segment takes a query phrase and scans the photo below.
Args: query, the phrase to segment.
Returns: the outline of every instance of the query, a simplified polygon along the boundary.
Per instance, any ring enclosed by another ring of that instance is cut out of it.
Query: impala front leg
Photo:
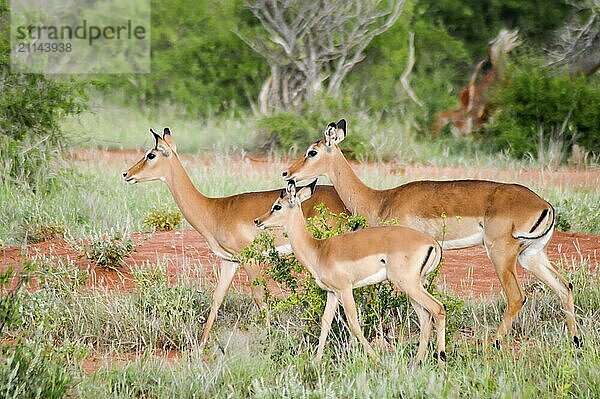
[[[249,260],[251,261],[242,265],[246,271],[249,281],[251,285],[251,291],[253,299],[258,308],[265,311],[265,314],[267,327],[270,327],[270,313],[268,304],[265,301],[265,290],[263,284],[258,280],[261,276],[260,271],[260,264],[253,260]]]
[[[320,362],[322,358],[327,337],[331,327],[332,322],[338,307],[338,301],[337,297],[334,292],[327,292],[327,300],[324,312],[322,316],[320,337],[315,361]]]
[[[340,299],[351,331],[354,335],[364,347],[367,353],[374,361],[379,362],[379,358],[365,337],[359,324],[356,306],[352,292],[352,288],[345,290],[340,293]]]
[[[225,260],[222,260],[216,288],[213,294],[211,307],[209,315],[205,324],[200,344],[203,345],[208,341],[209,335],[213,324],[215,320],[219,309],[230,286],[238,267],[237,263]]]

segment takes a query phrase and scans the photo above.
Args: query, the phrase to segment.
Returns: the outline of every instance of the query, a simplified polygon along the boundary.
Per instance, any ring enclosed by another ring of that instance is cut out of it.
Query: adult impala
[[[415,181],[391,189],[377,190],[368,187],[359,179],[337,145],[346,137],[346,123],[343,119],[336,123],[329,124],[322,139],[310,146],[304,155],[283,172],[284,179],[299,181],[325,175],[330,179],[347,208],[354,213],[364,215],[372,226],[383,220],[396,219],[399,223],[428,233],[439,241],[444,249],[457,249],[480,245],[484,247],[496,271],[507,299],[507,308],[497,332],[496,345],[510,329],[514,318],[526,300],[516,272],[516,259],[526,269],[549,286],[559,296],[566,314],[567,328],[576,346],[582,345],[577,333],[572,290],[572,286],[549,262],[546,252],[546,247],[553,233],[555,216],[553,207],[529,189],[521,185],[479,180],[432,181]]]
[[[401,226],[373,227],[321,240],[314,239],[307,230],[301,203],[311,198],[317,180],[297,191],[293,181],[288,183],[287,194],[283,191],[267,213],[255,220],[257,227],[262,228],[283,226],[288,233],[293,251],[301,262],[310,272],[319,286],[327,292],[327,300],[321,324],[321,330],[316,358],[321,361],[327,336],[339,301],[342,305],[351,331],[363,345],[369,355],[375,356],[373,350],[363,334],[359,324],[356,307],[352,293],[352,289],[390,280],[397,291],[406,292],[418,316],[420,324],[420,337],[416,360],[422,363],[431,331],[431,317],[435,320],[437,336],[438,362],[442,364],[446,362],[445,345],[445,307],[423,288],[424,279],[439,265],[442,253],[441,247],[432,237],[413,229]]]
[[[162,138],[151,129],[155,142],[154,146],[136,163],[123,173],[124,180],[132,184],[145,181],[161,180],[166,183],[185,218],[206,240],[210,248],[222,260],[216,288],[213,294],[211,309],[204,328],[201,343],[206,342],[220,306],[228,290],[238,266],[235,256],[255,238],[257,231],[252,220],[278,197],[280,190],[251,192],[220,198],[210,198],[205,196],[196,189],[179,158],[176,147],[169,129],[165,127]],[[307,215],[312,215],[316,204],[323,203],[335,212],[342,212],[346,209],[332,186],[319,186],[313,200],[306,204]],[[261,286],[252,286],[252,294],[258,307],[262,306],[264,293]],[[258,276],[258,265],[243,264],[251,282]],[[281,236],[276,241],[277,245],[289,244]]]

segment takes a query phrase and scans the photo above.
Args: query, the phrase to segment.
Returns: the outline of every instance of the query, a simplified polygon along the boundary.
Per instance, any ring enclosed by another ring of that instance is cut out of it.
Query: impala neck
[[[353,214],[366,217],[370,225],[376,225],[378,216],[378,207],[374,204],[378,200],[377,191],[364,184],[356,174],[347,160],[337,146],[332,149],[334,153],[332,162],[329,165],[329,170],[327,176],[331,181],[344,204]]]
[[[318,248],[319,240],[315,239],[307,230],[306,223],[301,206],[296,206],[289,217],[287,226],[285,227],[288,234],[293,251],[302,264],[316,277],[317,274],[314,268],[318,260]]]
[[[212,201],[197,190],[178,157],[174,155],[171,161],[171,165],[170,174],[167,175],[165,181],[185,219],[199,232],[206,237],[209,235],[209,227],[214,214],[213,210],[214,204]]]

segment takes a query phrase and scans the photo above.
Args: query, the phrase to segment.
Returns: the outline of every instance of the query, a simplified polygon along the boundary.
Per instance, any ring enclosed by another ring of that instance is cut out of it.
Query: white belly
[[[375,284],[383,281],[387,279],[387,271],[385,267],[383,267],[380,269],[375,273],[361,280],[356,282],[353,284],[353,288],[357,288]]]
[[[440,243],[443,249],[457,249],[470,247],[478,245],[483,245],[483,232],[479,232],[469,236],[457,239],[440,241]]]

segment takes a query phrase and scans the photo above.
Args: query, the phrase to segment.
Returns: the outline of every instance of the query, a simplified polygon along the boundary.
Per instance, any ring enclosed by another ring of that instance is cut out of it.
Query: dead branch
[[[405,70],[401,76],[400,80],[403,88],[411,100],[415,102],[420,108],[424,105],[418,98],[410,86],[409,76],[414,66],[415,59],[414,36],[414,32],[409,32],[409,51],[407,65]]]

